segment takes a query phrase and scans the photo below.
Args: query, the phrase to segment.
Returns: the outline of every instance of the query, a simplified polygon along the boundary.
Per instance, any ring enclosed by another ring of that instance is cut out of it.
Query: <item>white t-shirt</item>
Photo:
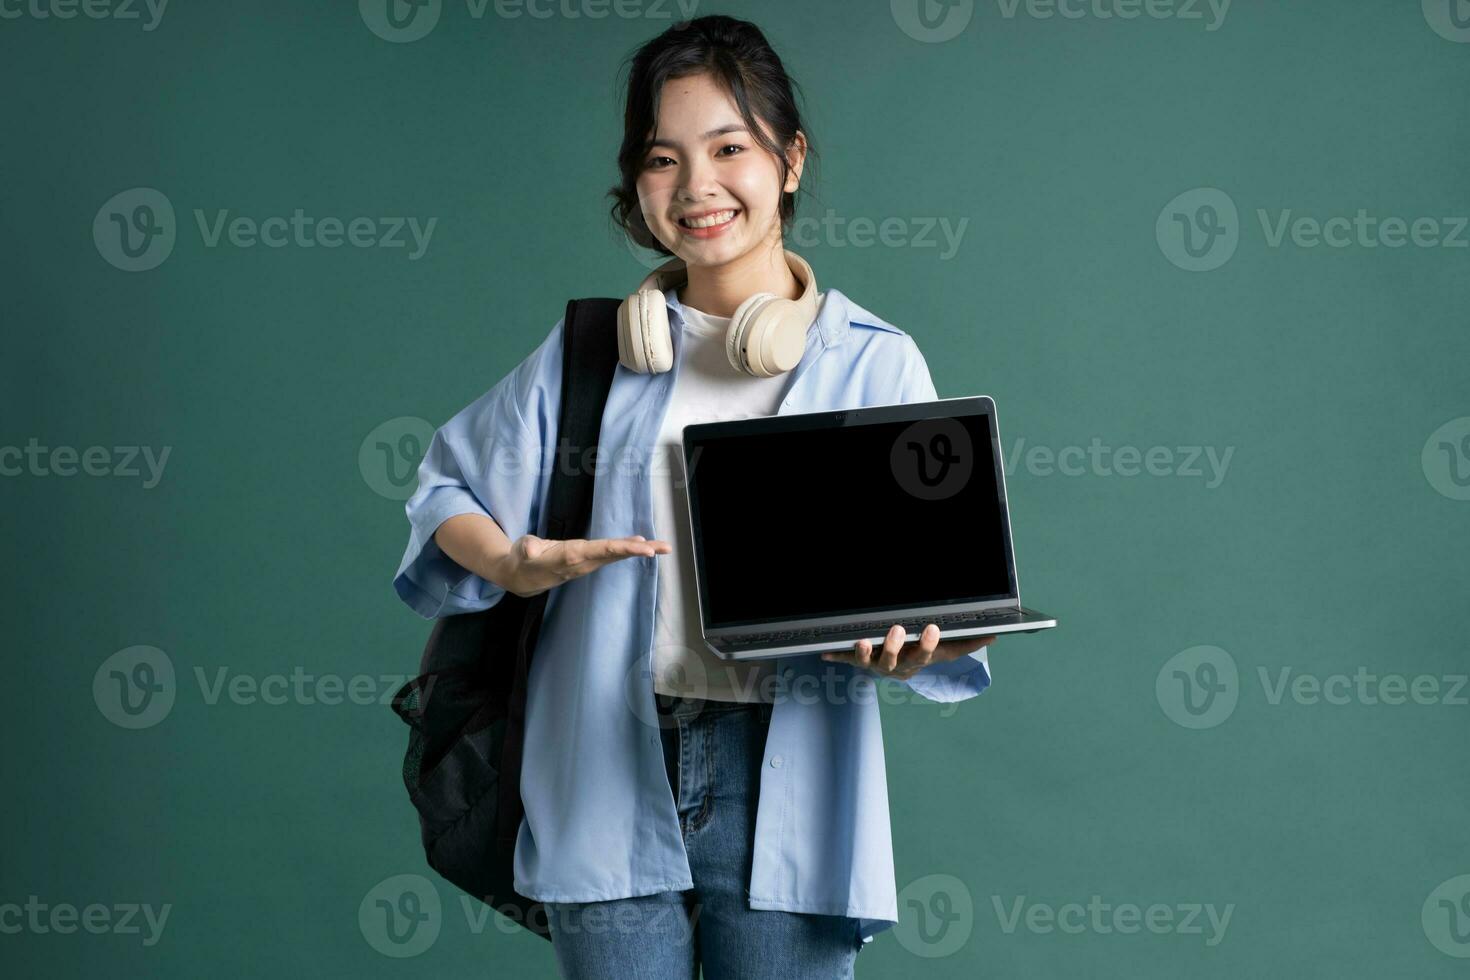
[[[657,441],[658,464],[651,483],[655,537],[670,542],[673,551],[659,559],[653,657],[654,691],[667,695],[725,701],[770,701],[767,678],[773,669],[772,661],[732,662],[722,660],[706,647],[701,636],[681,446],[682,426],[697,423],[776,415],[789,374],[759,379],[732,368],[724,351],[724,339],[731,318],[713,316],[684,305],[686,328],[683,332],[678,375]]]

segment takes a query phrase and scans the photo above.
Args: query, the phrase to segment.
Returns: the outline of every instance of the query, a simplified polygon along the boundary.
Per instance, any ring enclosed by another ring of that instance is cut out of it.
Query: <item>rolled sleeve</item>
[[[418,488],[405,505],[411,535],[392,585],[400,598],[425,619],[490,609],[507,593],[504,588],[464,568],[443,552],[433,537],[444,520],[463,514],[480,514],[494,519],[511,541],[537,530],[544,487],[543,447],[552,440],[549,390],[560,383],[559,322],[545,342],[489,391],[455,415],[436,432],[418,470]],[[547,363],[554,364],[556,371],[548,372]]]
[[[423,617],[431,618],[492,607],[505,593],[504,589],[464,568],[442,551],[433,536],[438,527],[450,517],[471,513],[491,516],[467,488],[440,486],[431,491],[417,511],[410,509],[411,534],[404,558],[394,579],[394,588],[400,598]]]
[[[954,660],[926,666],[906,681],[901,681],[916,693],[929,700],[942,703],[961,701],[978,695],[991,685],[991,675],[988,662],[987,648],[983,648]]]

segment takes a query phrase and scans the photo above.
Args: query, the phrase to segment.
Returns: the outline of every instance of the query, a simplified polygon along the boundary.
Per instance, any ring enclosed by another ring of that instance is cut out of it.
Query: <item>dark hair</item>
[[[734,101],[753,140],[779,158],[783,188],[790,169],[786,154],[798,130],[807,136],[809,160],[814,154],[792,92],[797,86],[759,28],[752,23],[721,15],[709,15],[677,23],[632,54],[624,121],[624,138],[617,158],[622,182],[610,190],[612,220],[637,244],[668,256],[672,254],[650,231],[642,214],[636,185],[658,116],[660,94],[665,81],[707,73]],[[796,212],[796,193],[782,191],[778,213],[784,230]],[[758,118],[770,128],[772,140],[757,123]]]

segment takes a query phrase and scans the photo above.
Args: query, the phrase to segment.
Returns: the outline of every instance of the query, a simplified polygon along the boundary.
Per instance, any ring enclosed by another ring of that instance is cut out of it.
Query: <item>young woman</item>
[[[783,247],[809,148],[784,66],[754,24],[712,15],[677,25],[639,49],[632,62],[613,214],[633,240],[675,257],[623,306],[619,360],[604,412],[594,507],[587,539],[547,540],[543,510],[555,442],[561,379],[561,323],[507,377],[439,429],[419,470],[419,488],[406,507],[413,532],[394,584],[400,596],[427,618],[485,609],[509,592],[526,597],[551,589],[530,681],[522,793],[526,811],[515,851],[516,888],[546,905],[557,961],[567,977],[807,977],[849,977],[861,945],[897,917],[876,677],[892,677],[928,699],[953,702],[988,687],[987,638],[944,641],[933,623],[912,643],[897,623],[879,648],[863,640],[850,651],[737,665],[720,661],[702,644],[681,488],[680,430],[686,423],[935,399],[925,360],[910,337],[832,289],[820,292],[810,266]],[[802,555],[795,542],[771,541],[772,561],[805,561],[820,576],[822,555]],[[726,345],[732,322],[745,329],[746,345]],[[853,527],[883,551],[879,528]],[[792,507],[820,507],[792,486]]]

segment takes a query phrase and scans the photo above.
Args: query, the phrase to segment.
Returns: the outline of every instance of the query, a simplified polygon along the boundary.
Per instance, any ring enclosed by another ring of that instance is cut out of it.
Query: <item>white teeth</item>
[[[727,210],[703,217],[690,219],[681,219],[681,223],[687,227],[698,229],[717,226],[732,220],[736,212],[732,210]]]

